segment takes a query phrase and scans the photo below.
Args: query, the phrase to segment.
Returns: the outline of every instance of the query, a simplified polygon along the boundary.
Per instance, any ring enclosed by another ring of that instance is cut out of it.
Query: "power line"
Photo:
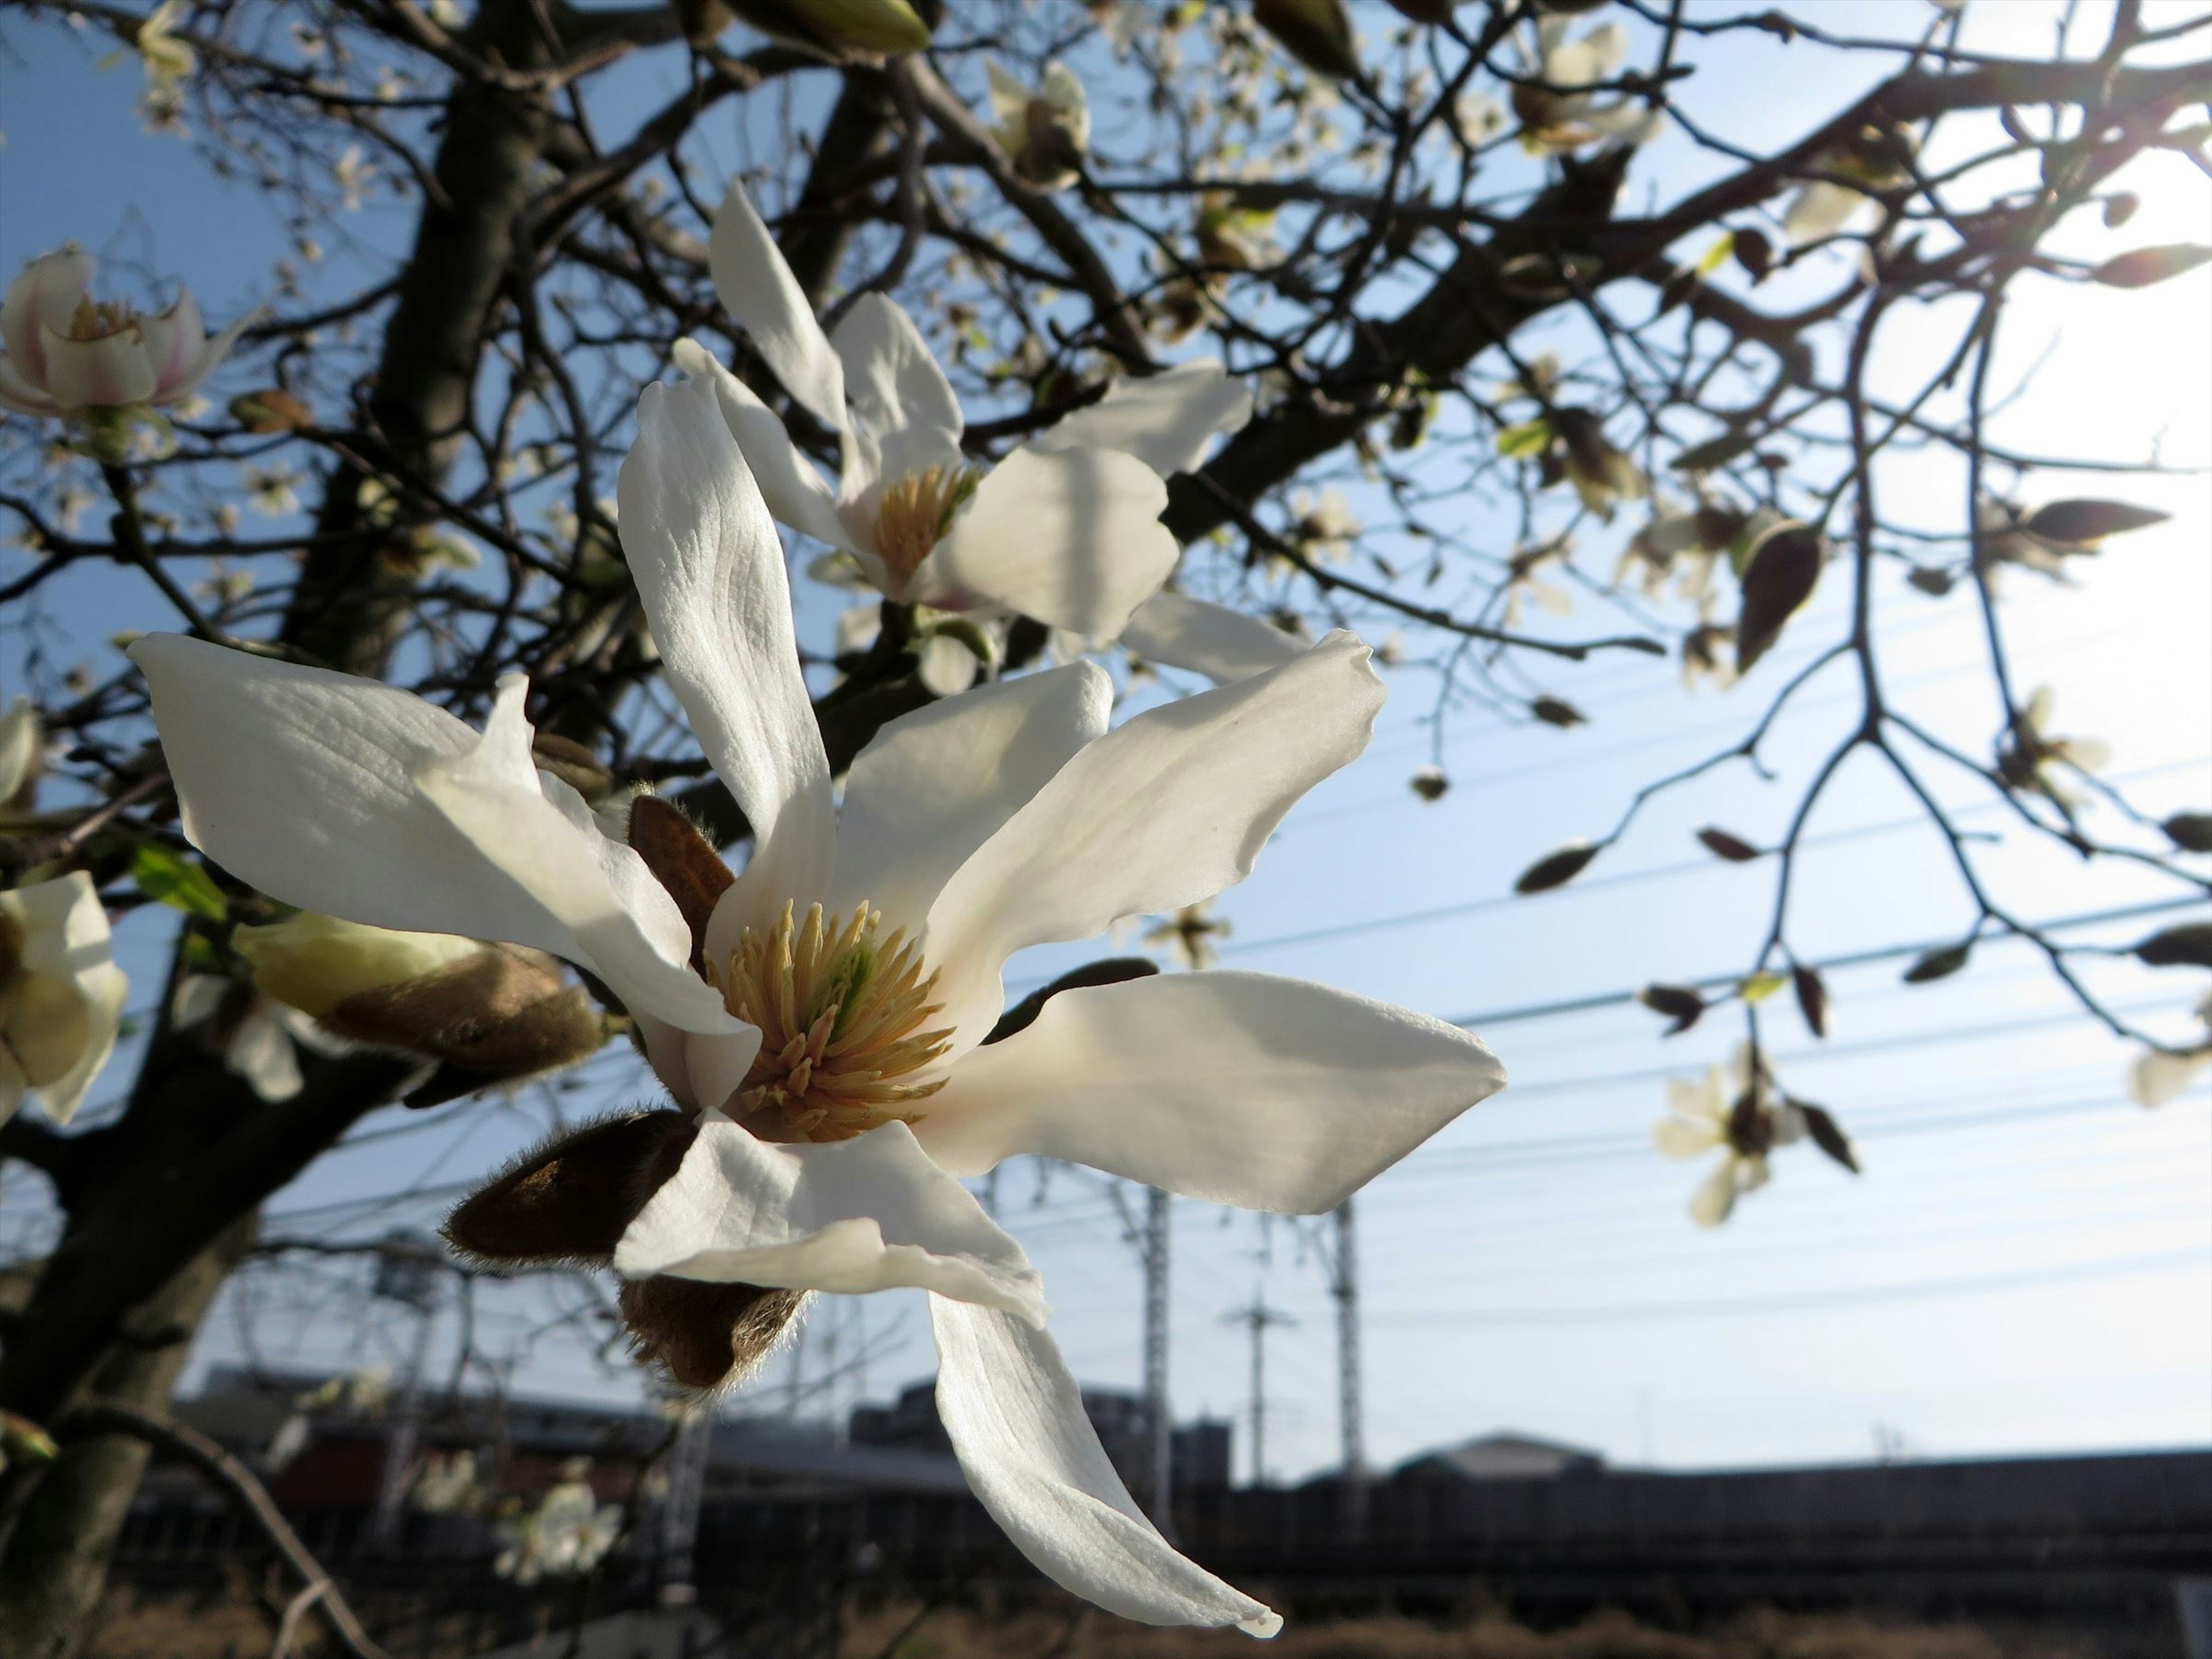
[[[1579,1308],[1439,1310],[1372,1315],[1378,1322],[1400,1327],[1439,1324],[1499,1327],[1645,1322],[1662,1320],[1802,1311],[1825,1307],[1931,1299],[2030,1285],[2149,1273],[2182,1267],[2212,1267],[2212,1253],[2200,1246],[2040,1268],[1936,1281],[1913,1280],[1811,1294],[1793,1291],[1762,1296],[1648,1304],[1624,1304]]]

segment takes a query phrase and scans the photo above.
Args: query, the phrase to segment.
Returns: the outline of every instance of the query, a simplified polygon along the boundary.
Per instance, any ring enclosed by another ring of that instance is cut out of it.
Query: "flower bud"
[[[114,1044],[128,981],[111,959],[108,918],[88,874],[72,874],[0,892],[0,1123],[13,1116],[27,1094],[37,1097],[52,1121],[65,1122],[74,1113]]]
[[[905,0],[728,0],[728,11],[771,39],[841,60],[852,53],[881,56],[921,52],[931,44],[930,27]],[[705,8],[709,15],[722,9],[717,4]]]
[[[320,1020],[350,997],[423,976],[483,950],[476,941],[454,935],[393,932],[305,911],[275,925],[235,928],[231,945],[251,967],[255,985],[266,994]]]
[[[141,316],[125,301],[95,302],[88,291],[97,262],[72,243],[32,261],[0,301],[0,337],[6,351],[0,362],[0,405],[29,416],[73,418],[94,423],[105,411],[140,411],[173,403],[193,392],[230,351],[247,318],[210,340],[188,290],[161,313]]]

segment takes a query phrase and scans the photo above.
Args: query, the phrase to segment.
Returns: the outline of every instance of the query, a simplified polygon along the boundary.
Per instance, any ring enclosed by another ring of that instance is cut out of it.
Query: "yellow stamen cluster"
[[[877,514],[876,543],[878,555],[900,580],[910,577],[950,526],[954,512],[970,496],[981,476],[976,470],[957,465],[942,465],[906,473],[886,486],[881,496]]]
[[[128,302],[120,301],[96,302],[88,296],[81,300],[69,320],[68,337],[73,342],[86,343],[106,337],[136,326],[138,318]]]
[[[729,1012],[763,1030],[763,1045],[732,1103],[741,1115],[773,1111],[781,1121],[752,1125],[764,1138],[829,1141],[849,1139],[890,1121],[918,1121],[909,1104],[937,1093],[945,1080],[908,1081],[945,1052],[952,1030],[923,1029],[943,1006],[930,1000],[936,975],[924,972],[920,948],[899,929],[878,941],[879,914],[863,903],[834,932],[819,903],[810,907],[803,924],[795,924],[791,904],[766,934],[746,928],[731,957],[723,991]]]

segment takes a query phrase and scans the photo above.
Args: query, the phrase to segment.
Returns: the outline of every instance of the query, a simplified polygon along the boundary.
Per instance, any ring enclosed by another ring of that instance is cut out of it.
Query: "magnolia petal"
[[[1048,453],[1018,448],[990,471],[915,575],[912,599],[945,609],[974,609],[979,598],[1079,634],[1111,637],[1120,632],[1138,605],[1159,588],[1180,556],[1176,538],[1158,520],[1166,503],[1165,487],[1157,474],[1133,456],[1092,448]]]
[[[1725,1141],[1724,1125],[1708,1117],[1692,1117],[1673,1113],[1656,1121],[1651,1131],[1654,1147],[1663,1156],[1675,1160],[1701,1157]]]
[[[87,342],[70,339],[49,328],[41,331],[41,343],[46,358],[45,385],[58,406],[65,410],[124,406],[147,402],[157,386],[154,368],[138,327],[135,325]]]
[[[624,925],[609,870],[635,859],[625,848],[595,848],[558,808],[538,794],[530,834],[511,836],[496,823],[479,840],[453,821],[415,780],[426,768],[477,766],[517,796],[538,791],[518,708],[507,753],[487,752],[484,739],[455,717],[410,694],[376,682],[270,659],[176,635],[148,635],[130,648],[151,690],[157,726],[179,795],[186,837],[232,874],[282,902],[375,927],[522,944],[574,960],[614,981],[570,924],[581,919],[621,962],[650,955],[656,964],[645,975],[667,994],[645,995],[646,1011],[723,1030],[733,1025],[710,990],[689,970],[689,930],[641,864],[624,885],[637,910]],[[532,891],[574,877],[586,890],[562,895],[556,911]],[[545,842],[556,842],[553,872],[524,864]],[[696,990],[678,988],[679,973]]]
[[[1094,665],[1080,664],[991,684],[887,722],[856,759],[848,775],[838,828],[836,915],[864,900],[883,911],[889,925],[919,932],[945,881],[1082,748],[1106,731],[1111,705],[1111,681]]]
[[[414,772],[418,788],[477,849],[562,927],[582,954],[568,953],[592,969],[629,1006],[694,1031],[732,1031],[740,1025],[723,1007],[720,994],[690,969],[691,935],[675,902],[635,852],[602,834],[590,809],[569,785],[536,772],[532,757],[532,729],[522,714],[527,682],[518,673],[501,681],[497,704],[481,738],[455,754],[427,759]]]
[[[1272,1636],[1282,1626],[1279,1616],[1177,1553],[1138,1509],[1107,1457],[1083,1407],[1079,1389],[1048,1334],[995,1310],[932,1296],[929,1307],[940,1364],[936,1395],[939,1415],[973,1492],[1027,1559],[1062,1587],[1117,1615],[1154,1625],[1239,1626],[1255,1636]]]
[[[207,343],[204,324],[198,306],[188,290],[181,290],[176,301],[165,312],[141,318],[138,323],[155,379],[157,395],[162,389],[180,385],[196,366]]]
[[[0,892],[0,913],[18,937],[18,971],[21,986],[36,986],[58,1004],[41,1024],[57,1019],[67,1024],[70,1053],[50,1056],[50,1063],[18,1066],[12,1043],[0,1045],[0,1067],[10,1080],[0,1091],[0,1122],[14,1114],[27,1089],[56,1125],[68,1123],[112,1052],[119,1032],[128,976],[113,963],[108,917],[88,873],[76,872]],[[34,1036],[24,1031],[10,1035],[15,1042]]]
[[[270,1103],[282,1103],[300,1094],[304,1082],[291,1032],[269,1002],[259,1000],[241,1021],[223,1052],[226,1068],[246,1083],[258,1099]]]
[[[994,1223],[973,1195],[928,1159],[905,1124],[895,1121],[845,1141],[785,1145],[763,1141],[718,1113],[708,1113],[678,1170],[630,1224],[614,1253],[617,1272],[633,1279],[664,1274],[702,1280],[856,1294],[911,1286],[997,1309],[1040,1326],[1047,1315],[1040,1279],[1017,1243]]]
[[[1725,1221],[1734,1208],[1738,1188],[1737,1158],[1732,1152],[1723,1158],[1692,1194],[1689,1207],[1692,1218],[1701,1227],[1717,1227]]]
[[[620,469],[617,489],[624,548],[667,675],[708,758],[755,829],[755,853],[741,878],[722,895],[707,945],[718,958],[750,921],[768,921],[788,900],[803,908],[826,893],[834,852],[829,767],[799,666],[783,550],[751,476],[721,414],[712,380],[647,387],[639,404],[639,436]]]
[[[915,677],[925,688],[939,699],[952,698],[973,687],[983,665],[967,644],[952,635],[939,632],[925,638],[917,656]]]
[[[14,358],[0,356],[0,405],[22,414],[40,417],[58,414],[58,407],[52,399],[19,373]]]
[[[176,402],[195,392],[214,370],[225,360],[246,327],[254,321],[258,313],[250,311],[215,337],[204,340],[195,356],[174,380],[163,384],[157,391],[153,401],[164,404]]]
[[[688,377],[712,384],[721,414],[774,520],[842,550],[849,540],[839,519],[836,493],[791,440],[783,422],[737,376],[696,341],[678,340],[672,353],[676,366]]]
[[[2161,1106],[2187,1091],[2198,1075],[2212,1068],[2212,1047],[2187,1054],[2173,1054],[2154,1049],[2143,1052],[2130,1070],[2130,1092],[2137,1103],[2148,1109]]]
[[[1424,1015],[1306,981],[1248,972],[1219,970],[1152,977],[1065,992],[1049,1000],[1026,1030],[965,1056],[916,1132],[930,1155],[956,1175],[977,1175],[1007,1157],[1026,1152],[1075,1162],[1211,1202],[1283,1213],[1323,1213],[1505,1083],[1498,1059],[1472,1034]]]
[[[42,337],[45,331],[66,335],[72,314],[88,289],[97,266],[94,258],[71,245],[31,261],[9,288],[0,305],[0,339],[20,378],[35,387],[46,384],[46,361]]]
[[[1121,634],[1121,642],[1137,656],[1152,662],[1200,673],[1218,684],[1231,684],[1292,659],[1309,647],[1306,641],[1244,611],[1162,591],[1140,604]]]
[[[956,394],[913,320],[904,310],[879,294],[863,295],[841,322],[831,342],[841,360],[852,410],[875,441],[877,476],[892,477],[935,466],[961,465],[960,437],[964,425]]]
[[[755,348],[793,398],[831,428],[842,430],[847,424],[843,368],[814,315],[812,307],[740,183],[733,180],[712,225],[709,246],[709,273],[726,312],[748,331]]]
[[[1238,432],[1250,420],[1254,401],[1249,386],[1231,375],[1218,360],[1206,358],[1186,362],[1153,377],[1119,380],[1099,402],[1067,416],[1030,441],[1029,447],[1048,453],[1084,447],[1112,450],[1135,456],[1164,477],[1197,468],[1215,435]]]
[[[1812,180],[1800,186],[1785,210],[1783,229],[1790,245],[1800,246],[1821,240],[1839,232],[1870,198],[1857,190],[1829,181]]]
[[[1001,1008],[1000,968],[1012,951],[1031,945],[1095,937],[1123,915],[1170,913],[1243,880],[1274,826],[1307,790],[1364,750],[1384,696],[1365,644],[1340,630],[1290,663],[1241,682],[1145,712],[1078,753],[950,878],[930,913],[931,955],[939,966],[939,992],[965,1047],[981,1038]]]

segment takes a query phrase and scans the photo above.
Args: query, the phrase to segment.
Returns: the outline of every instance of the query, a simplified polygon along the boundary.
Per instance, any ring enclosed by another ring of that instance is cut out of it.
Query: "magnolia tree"
[[[1007,957],[1146,916],[1203,966],[1209,897],[1241,879],[1297,798],[1362,752],[1388,689],[1432,700],[1439,749],[1404,810],[1449,790],[1441,732],[1470,713],[1571,727],[1584,664],[1657,655],[1739,717],[1723,746],[1622,800],[1617,822],[1517,872],[1524,894],[1565,885],[1627,836],[1645,803],[1747,766],[1808,686],[1842,687],[1856,714],[1801,781],[1779,842],[1701,836],[1771,892],[1771,921],[1725,981],[1650,985],[1642,999],[1680,1030],[1728,1004],[1747,1038],[1733,1065],[1677,1089],[1659,1150],[1717,1157],[1692,1212],[1717,1224],[1793,1139],[1853,1164],[1846,1126],[1791,1094],[1759,1042],[1760,1003],[1785,988],[1817,1037],[1829,993],[1791,939],[1804,823],[1847,760],[1890,770],[1943,836],[1976,920],[1905,976],[1957,973],[1982,939],[2024,937],[2089,1013],[2138,1043],[2145,1099],[2176,1093],[2209,1051],[2117,1012],[1945,805],[1961,777],[2006,807],[2009,831],[2204,896],[2212,816],[2142,811],[2010,672],[2002,600],[2011,583],[2067,578],[2162,516],[2113,493],[2130,465],[2008,450],[1991,435],[2005,307],[2026,289],[2121,297],[2212,260],[2212,249],[2129,237],[2142,193],[2203,187],[2207,19],[2118,0],[2009,55],[1972,46],[1976,1],[1753,12],[1662,0],[1184,3],[802,0],[592,9],[513,0],[30,5],[11,23],[137,58],[149,126],[276,204],[294,248],[213,335],[175,271],[135,297],[73,244],[30,261],[0,310],[0,491],[18,694],[0,722],[0,1151],[46,1179],[60,1223],[6,1315],[0,1646],[60,1655],[79,1637],[149,1444],[199,1455],[161,1413],[197,1328],[275,1193],[378,1108],[456,1101],[635,1044],[665,1098],[570,1130],[481,1182],[445,1229],[465,1271],[604,1273],[639,1363],[696,1395],[741,1380],[818,1292],[928,1291],[943,1419],[978,1497],[1045,1573],[1120,1615],[1272,1632],[1279,1619],[1174,1551],[1108,1465],[1048,1330],[1038,1273],[963,1182],[1026,1152],[1262,1212],[1322,1212],[1504,1082],[1490,1049],[1458,1027],[1304,981],[1106,957],[1007,1007]],[[1948,605],[1980,618],[1985,729],[1962,746],[1892,694],[1883,647],[1899,620]],[[1739,88],[1698,61],[1741,49],[1820,64],[1855,89],[1757,149],[1726,137]],[[80,662],[40,649],[40,617],[115,565],[143,580],[167,624]],[[109,917],[150,903],[170,912],[171,967],[106,1109],[70,1123],[116,1046],[125,994]],[[583,1571],[616,1525],[579,1486],[509,1540],[539,1571]],[[2144,963],[2212,967],[2212,932],[2184,921],[2133,947]],[[404,247],[362,229],[372,201],[411,217]],[[1897,506],[1901,457],[1941,480]],[[334,1592],[320,1596],[340,1641],[366,1642]],[[84,240],[111,234],[115,209],[85,202]]]

